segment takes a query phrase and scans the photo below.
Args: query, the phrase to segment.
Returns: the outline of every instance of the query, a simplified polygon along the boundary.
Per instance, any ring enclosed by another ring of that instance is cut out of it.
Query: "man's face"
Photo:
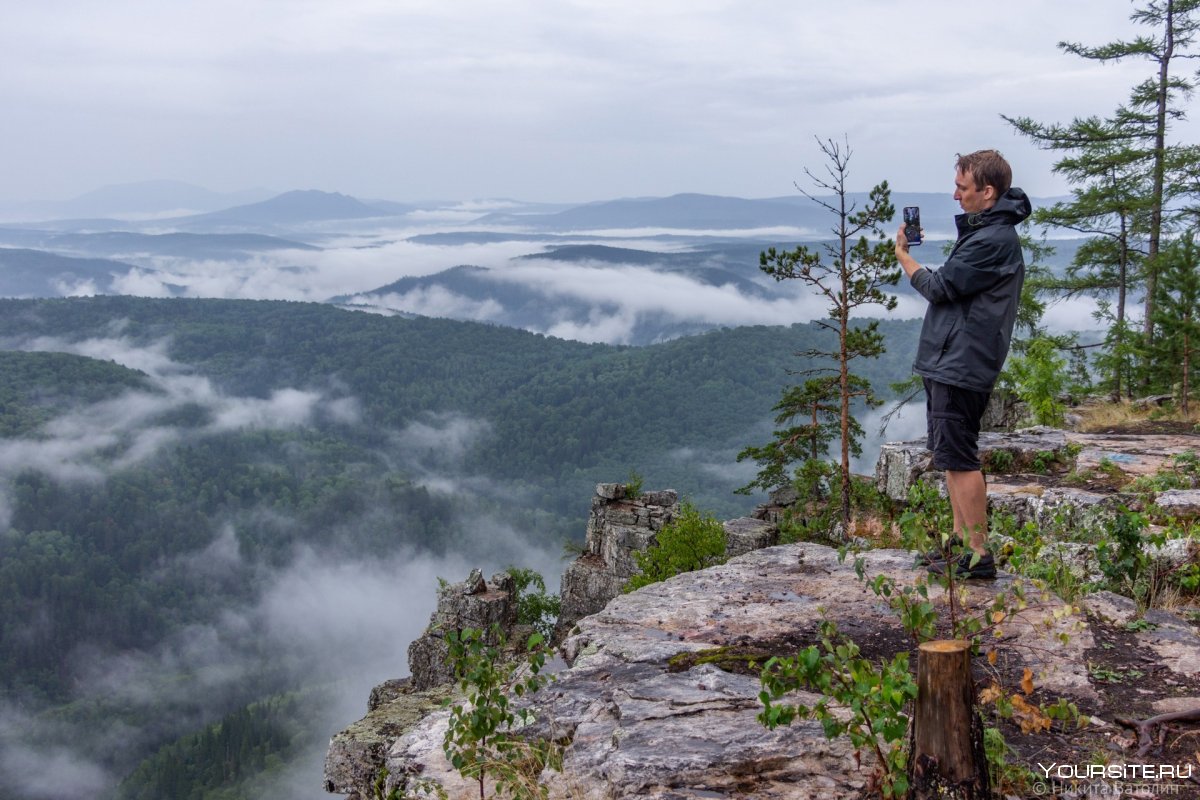
[[[958,201],[963,211],[968,214],[981,212],[991,207],[995,201],[995,188],[991,186],[985,186],[981,189],[976,188],[974,177],[961,171],[956,171],[954,200]]]

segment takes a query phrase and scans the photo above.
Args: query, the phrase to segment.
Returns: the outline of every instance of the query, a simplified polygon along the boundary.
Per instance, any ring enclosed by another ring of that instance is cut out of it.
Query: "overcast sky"
[[[1135,35],[1128,0],[1010,0],[1005,4],[934,0],[809,0],[253,0],[47,0],[29,4],[6,0],[0,31],[1,201],[65,199],[105,185],[170,177],[218,190],[314,188],[372,198],[411,200],[509,196],[527,200],[573,201],[692,192],[758,197],[791,194],[804,166],[820,165],[812,136],[848,136],[855,153],[851,188],[865,189],[883,177],[903,191],[950,190],[952,154],[995,145],[1013,160],[1018,183],[1037,196],[1060,193],[1065,186],[1047,170],[1052,160],[1017,138],[998,114],[1027,115],[1050,122],[1111,111],[1150,70],[1145,62],[1103,66],[1061,53],[1054,45],[1063,38],[1094,44]],[[1178,132],[1191,141],[1200,139],[1194,119]]]

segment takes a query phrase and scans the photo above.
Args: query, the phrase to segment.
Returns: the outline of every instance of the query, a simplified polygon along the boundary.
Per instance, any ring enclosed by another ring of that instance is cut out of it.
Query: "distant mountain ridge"
[[[228,208],[222,210],[180,219],[176,222],[189,222],[279,224],[388,216],[388,212],[371,206],[347,195],[316,190],[292,190],[260,202]]]
[[[622,198],[574,204],[529,202],[516,200],[412,202],[358,198],[350,195],[313,189],[287,191],[270,197],[262,189],[222,194],[178,181],[152,181],[103,187],[72,200],[24,207],[20,214],[26,220],[34,208],[44,215],[36,227],[65,231],[129,230],[212,232],[262,232],[287,234],[288,227],[379,218],[403,218],[424,223],[441,219],[449,226],[472,224],[518,228],[531,236],[555,232],[580,234],[588,231],[654,229],[693,231],[728,235],[761,228],[789,228],[804,236],[826,237],[834,219],[821,202],[833,202],[830,196],[807,197],[801,193],[756,199],[691,192],[659,197]],[[897,210],[906,205],[918,205],[931,237],[953,235],[953,218],[960,210],[950,191],[920,193],[893,191],[891,199]],[[868,197],[864,191],[847,194],[849,203],[862,208]],[[1051,203],[1060,198],[1033,198],[1035,207]],[[142,214],[141,219],[115,219],[126,213]],[[200,212],[179,214],[191,208]]]
[[[91,294],[112,292],[114,279],[127,274],[136,267],[127,263],[105,259],[68,257],[37,250],[0,247],[0,296],[12,298],[34,298],[55,297],[76,293]]]
[[[28,247],[74,256],[81,255],[107,257],[119,257],[133,253],[201,257],[244,257],[249,253],[283,249],[314,250],[320,249],[305,243],[255,233],[206,234],[182,232],[149,234],[127,231],[104,231],[84,233],[60,233],[49,231],[0,228],[0,245]]]
[[[70,218],[149,217],[167,214],[202,213],[242,204],[258,202],[271,196],[271,191],[261,188],[241,190],[232,192],[219,192],[179,180],[151,180],[138,182],[107,185],[67,200],[25,204],[15,209],[25,218],[41,217]]]
[[[690,228],[733,227],[743,228],[795,224],[795,209],[782,203],[700,194],[678,194],[669,197],[620,200],[585,205],[547,215],[522,215],[517,219],[522,223],[562,229],[579,228],[684,227]],[[480,222],[509,219],[512,215],[487,215]]]
[[[517,225],[537,231],[577,231],[615,229],[659,228],[693,230],[741,230],[778,227],[796,228],[808,235],[827,237],[835,219],[821,204],[799,193],[794,196],[753,199],[692,193],[686,193],[663,197],[622,199],[586,204],[550,214],[512,214],[500,212],[485,215],[475,222],[486,225]],[[907,205],[920,206],[928,231],[953,232],[953,217],[962,211],[950,192],[940,193],[893,192],[892,201],[897,211],[895,219],[898,228],[901,208]],[[847,195],[848,202],[860,208],[866,204],[868,193],[854,192]],[[833,203],[833,197],[816,197],[821,201]]]

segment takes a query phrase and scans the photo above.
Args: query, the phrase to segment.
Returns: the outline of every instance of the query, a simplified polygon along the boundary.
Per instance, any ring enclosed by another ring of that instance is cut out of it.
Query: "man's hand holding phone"
[[[923,240],[923,231],[921,227],[920,214],[919,207],[915,206],[903,207],[903,217],[904,223],[903,230],[906,242],[910,246],[920,245]]]
[[[917,270],[922,268],[909,253],[910,246],[922,244],[923,238],[923,230],[920,225],[919,207],[904,207],[903,212],[904,222],[897,231],[895,242],[895,251],[896,257],[902,269],[910,280]]]
[[[910,245],[921,245],[923,238],[923,230],[920,225],[919,207],[905,207],[903,210],[904,222],[897,231],[895,242],[895,250],[897,258],[903,264],[902,254],[907,257]],[[906,268],[906,274],[910,271]]]

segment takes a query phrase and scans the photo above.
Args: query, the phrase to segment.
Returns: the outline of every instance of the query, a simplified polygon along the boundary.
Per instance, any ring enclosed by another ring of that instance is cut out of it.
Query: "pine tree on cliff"
[[[1200,361],[1200,245],[1196,244],[1196,232],[1190,232],[1163,250],[1160,268],[1159,294],[1154,322],[1157,335],[1154,340],[1157,387],[1169,391],[1178,398],[1180,409],[1187,420],[1191,418],[1190,396],[1194,387],[1193,375]]]
[[[1195,191],[1195,184],[1188,178],[1195,175],[1200,159],[1200,147],[1167,141],[1171,123],[1185,118],[1184,105],[1198,84],[1179,64],[1180,60],[1200,58],[1200,53],[1190,51],[1200,30],[1200,0],[1148,0],[1132,11],[1131,21],[1148,27],[1151,33],[1094,47],[1071,42],[1058,43],[1065,52],[1104,63],[1140,57],[1155,66],[1155,73],[1131,89],[1129,101],[1118,108],[1109,120],[1076,120],[1070,125],[1041,125],[1026,118],[1006,119],[1025,135],[1048,149],[1073,150],[1079,157],[1076,166],[1083,170],[1078,174],[1066,173],[1073,183],[1091,191],[1077,196],[1070,208],[1086,208],[1090,217],[1106,208],[1110,221],[1123,212],[1130,216],[1120,221],[1121,226],[1144,214],[1145,258],[1141,276],[1145,291],[1143,335],[1148,344],[1153,342],[1159,256],[1164,234],[1171,222],[1171,202],[1179,192]],[[1125,179],[1129,175],[1143,179],[1137,197],[1119,197],[1136,184]],[[1089,158],[1099,152],[1107,153],[1105,158]],[[1113,324],[1119,329],[1123,321],[1118,317]]]
[[[843,532],[849,532],[851,513],[851,490],[850,455],[858,449],[858,427],[850,410],[856,397],[872,407],[882,402],[873,393],[869,382],[851,373],[851,361],[861,358],[876,358],[886,350],[876,320],[859,326],[851,323],[856,311],[865,305],[894,310],[897,300],[882,289],[897,283],[900,273],[888,235],[881,226],[895,216],[886,180],[874,187],[862,209],[849,196],[846,183],[852,152],[846,141],[840,144],[831,140],[817,141],[827,161],[825,178],[804,170],[816,188],[830,194],[819,197],[798,186],[801,193],[834,215],[833,242],[812,247],[802,245],[791,251],[768,250],[760,254],[760,269],[778,281],[798,279],[829,301],[829,318],[816,323],[836,335],[836,341],[830,350],[809,350],[797,355],[818,359],[832,359],[836,366],[831,370],[834,374],[827,385],[838,416],[840,511]],[[822,398],[813,399],[811,391],[798,391],[793,387],[785,390],[783,399],[777,407],[777,421],[813,413],[812,429],[819,429],[815,411]],[[784,431],[776,431],[775,452],[789,453]]]
[[[1072,199],[1034,210],[1033,222],[1039,225],[1071,229],[1089,237],[1081,244],[1064,276],[1039,282],[1031,281],[1043,293],[1068,299],[1084,294],[1098,298],[1097,320],[1109,322],[1103,356],[1095,361],[1115,403],[1124,391],[1132,392],[1132,362],[1128,355],[1141,341],[1127,320],[1127,300],[1132,290],[1141,285],[1150,219],[1150,181],[1145,168],[1143,155],[1128,146],[1135,133],[1117,120],[1077,119],[1068,125],[1045,125],[1026,118],[1004,118],[1020,132],[1036,141],[1041,147],[1066,153],[1052,168],[1073,184]]]

